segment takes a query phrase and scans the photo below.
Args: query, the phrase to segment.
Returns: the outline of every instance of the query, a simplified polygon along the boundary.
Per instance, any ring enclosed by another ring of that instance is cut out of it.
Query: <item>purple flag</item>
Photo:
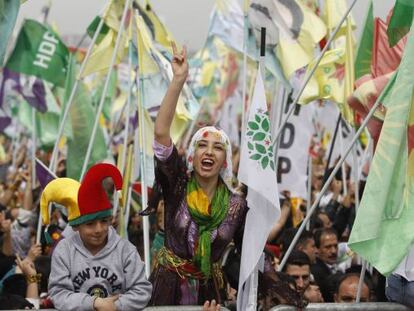
[[[39,182],[42,189],[43,190],[49,182],[56,178],[48,169],[40,160],[36,159],[36,176]]]
[[[6,68],[4,68],[2,73],[3,77],[0,88],[0,107],[4,108],[5,102],[5,97],[7,92],[14,91],[21,95],[29,104],[40,112],[43,113],[47,111],[46,94],[45,86],[43,81],[38,78],[30,76],[27,76],[27,83],[24,85],[21,84],[20,74],[12,71]]]

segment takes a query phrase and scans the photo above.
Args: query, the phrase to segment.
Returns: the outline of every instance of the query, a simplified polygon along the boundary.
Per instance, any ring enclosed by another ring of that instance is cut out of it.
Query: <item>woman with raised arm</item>
[[[202,128],[195,133],[191,140],[185,162],[179,156],[170,136],[170,130],[179,96],[188,75],[188,65],[185,47],[180,53],[172,42],[173,54],[172,66],[173,77],[162,103],[155,122],[155,139],[153,145],[155,157],[155,175],[161,186],[164,199],[164,211],[165,245],[158,253],[157,264],[150,278],[153,285],[153,291],[150,305],[203,305],[206,310],[211,307],[208,302],[213,300],[219,304],[224,302],[226,283],[221,267],[220,261],[226,248],[232,240],[240,250],[246,215],[248,209],[245,199],[233,191],[231,182],[232,178],[231,146],[228,136],[221,130],[212,126]],[[267,278],[267,282],[266,291],[279,291],[273,297],[284,303],[301,306],[301,298],[286,283],[281,283],[273,269],[273,275]]]

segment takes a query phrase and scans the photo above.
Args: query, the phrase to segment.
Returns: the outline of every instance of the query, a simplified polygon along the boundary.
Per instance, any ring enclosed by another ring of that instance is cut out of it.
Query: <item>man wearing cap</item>
[[[97,164],[89,170],[81,184],[73,179],[65,178],[58,178],[49,183],[42,194],[41,207],[43,222],[48,226],[49,218],[48,206],[50,202],[56,202],[68,208],[68,220],[75,233],[59,242],[52,256],[52,264],[49,282],[49,294],[57,310],[141,310],[147,305],[152,291],[151,283],[146,279],[144,265],[135,247],[128,241],[119,237],[115,230],[111,226],[112,207],[102,186],[102,181],[107,177],[112,177],[116,189],[120,190],[122,186],[122,179],[121,175],[115,166],[108,164]]]

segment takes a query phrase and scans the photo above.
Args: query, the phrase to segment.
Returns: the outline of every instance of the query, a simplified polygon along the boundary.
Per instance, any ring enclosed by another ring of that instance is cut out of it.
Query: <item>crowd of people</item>
[[[248,190],[237,182],[239,149],[232,147],[226,133],[213,126],[202,128],[195,133],[185,155],[172,144],[169,132],[178,98],[188,74],[188,67],[185,50],[180,52],[174,47],[174,58],[172,64],[174,75],[155,122],[155,183],[146,210],[130,212],[128,226],[128,241],[117,234],[120,214],[113,214],[109,199],[119,187],[119,173],[114,166],[101,168],[105,173],[99,173],[96,165],[90,169],[81,183],[65,178],[65,158],[59,161],[57,178],[41,190],[38,182],[32,185],[32,161],[25,140],[15,143],[4,135],[0,143],[0,221],[1,239],[0,270],[0,309],[55,308],[62,310],[126,310],[141,309],[147,305],[203,305],[204,310],[218,310],[222,305],[232,310],[236,308],[242,237],[248,207],[245,197]],[[346,247],[355,215],[355,196],[361,196],[365,182],[359,181],[359,193],[355,193],[355,183],[350,179],[351,171],[347,168],[336,176],[311,219],[307,230],[302,233],[281,272],[277,269],[298,230],[298,219],[303,219],[306,214],[306,200],[295,206],[289,192],[283,191],[280,196],[281,216],[269,235],[265,249],[265,268],[259,275],[258,308],[265,311],[278,304],[287,304],[302,308],[309,303],[334,302],[355,302],[361,267],[361,260]],[[360,294],[361,302],[385,301],[385,278],[373,269],[367,269]],[[325,150],[320,146],[312,161],[312,201],[320,191],[326,178]],[[144,255],[142,224],[143,217],[150,217],[151,259],[151,276],[147,280],[141,259]],[[44,225],[41,243],[35,243],[39,213],[42,214]],[[39,149],[36,156],[47,165],[50,154]]]

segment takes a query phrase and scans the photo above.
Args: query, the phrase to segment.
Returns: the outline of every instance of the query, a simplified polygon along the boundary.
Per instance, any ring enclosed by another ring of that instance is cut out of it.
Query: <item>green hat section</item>
[[[72,226],[76,226],[89,222],[100,219],[112,216],[112,209],[108,209],[108,210],[101,211],[91,214],[87,214],[79,217],[68,222]]]

